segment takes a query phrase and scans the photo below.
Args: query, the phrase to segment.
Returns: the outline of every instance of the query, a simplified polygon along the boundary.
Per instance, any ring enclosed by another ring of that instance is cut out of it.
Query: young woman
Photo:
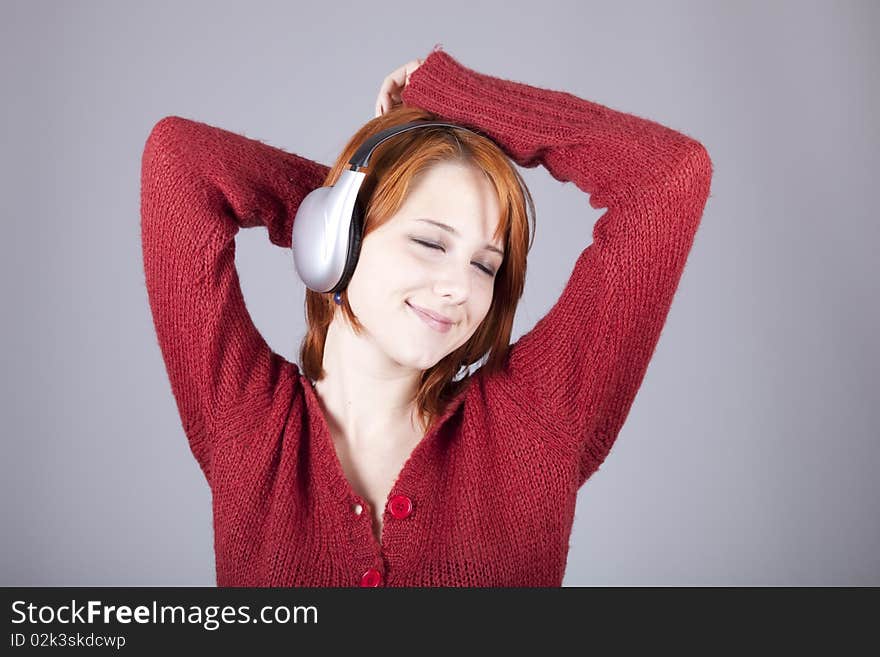
[[[423,60],[413,60],[385,78],[376,103],[376,116],[356,133],[331,167],[207,124],[173,116],[158,121],[146,142],[142,166],[142,235],[146,283],[157,334],[186,436],[212,490],[218,586],[559,586],[563,580],[577,491],[604,461],[628,413],[660,336],[710,191],[712,163],[701,143],[668,127],[570,95],[475,72],[437,47]],[[375,149],[358,199],[365,207],[364,235],[355,273],[338,296],[306,290],[307,329],[297,366],[271,350],[248,316],[235,271],[234,236],[241,227],[266,226],[271,243],[290,249],[293,220],[302,199],[316,187],[334,184],[359,145],[382,129],[419,119],[441,120],[466,128],[421,128],[396,135]],[[595,208],[604,207],[559,299],[533,329],[510,346],[511,325],[525,280],[533,202],[513,163],[529,168],[542,164],[555,179],[577,184]]]

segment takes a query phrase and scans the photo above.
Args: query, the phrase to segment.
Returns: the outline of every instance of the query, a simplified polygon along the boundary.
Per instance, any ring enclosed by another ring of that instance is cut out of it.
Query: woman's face
[[[503,259],[502,251],[503,242],[491,239],[500,218],[500,207],[492,184],[480,169],[458,163],[445,162],[433,166],[416,181],[397,213],[363,240],[357,266],[348,287],[348,302],[366,330],[364,337],[372,341],[396,364],[421,371],[429,368],[468,341],[487,314],[492,301],[495,278]],[[449,324],[433,324],[425,320],[414,306],[448,318]]]

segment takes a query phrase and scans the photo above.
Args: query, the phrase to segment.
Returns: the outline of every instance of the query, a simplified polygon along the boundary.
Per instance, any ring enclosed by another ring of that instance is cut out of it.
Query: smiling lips
[[[444,333],[448,332],[452,327],[453,323],[445,321],[440,321],[426,311],[406,302],[409,307],[414,311],[417,316],[433,329],[439,332]]]

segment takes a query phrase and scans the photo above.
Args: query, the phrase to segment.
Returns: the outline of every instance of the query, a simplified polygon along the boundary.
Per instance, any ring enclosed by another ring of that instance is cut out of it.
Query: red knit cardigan
[[[225,586],[561,586],[578,490],[606,458],[634,400],[658,341],[710,191],[712,164],[705,148],[692,138],[657,123],[561,92],[493,77],[465,67],[436,46],[403,90],[403,101],[488,134],[520,167],[543,165],[556,180],[572,182],[589,195],[591,207],[608,209],[594,224],[591,243],[581,252],[561,296],[537,324],[511,346],[505,372],[488,377],[478,371],[404,463],[387,501],[380,542],[371,530],[372,512],[344,475],[314,390],[296,365],[273,351],[256,329],[246,308],[235,267],[235,235],[240,228],[266,226],[271,243],[289,249],[293,217],[302,198],[326,179],[328,166],[222,129],[173,115],[161,119],[150,132],[142,156],[141,225],[146,286],[159,344],[186,437],[212,491],[216,584]]]

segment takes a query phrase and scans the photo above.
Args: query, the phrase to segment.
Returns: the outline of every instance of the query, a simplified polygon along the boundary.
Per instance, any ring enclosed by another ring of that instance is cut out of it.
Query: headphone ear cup
[[[339,283],[332,291],[335,292],[341,292],[346,288],[356,268],[360,252],[363,232],[363,221],[362,208],[359,198],[355,203],[350,224],[350,228],[348,242],[348,250],[345,267]]]

